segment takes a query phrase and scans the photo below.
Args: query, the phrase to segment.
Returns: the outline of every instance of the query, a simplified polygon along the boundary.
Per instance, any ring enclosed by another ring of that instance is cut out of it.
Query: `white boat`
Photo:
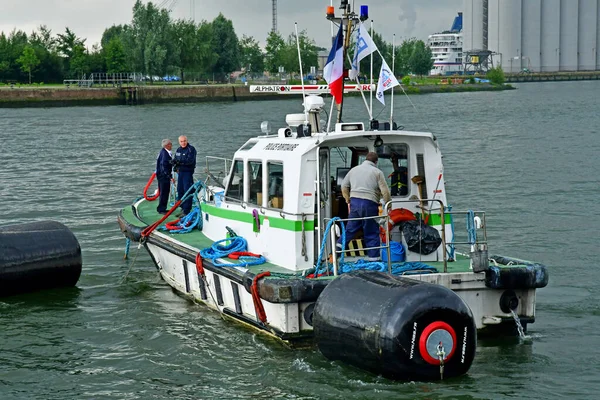
[[[126,238],[142,243],[151,256],[163,279],[176,291],[191,300],[203,304],[236,321],[287,342],[313,340],[324,355],[396,379],[437,379],[466,373],[475,355],[477,334],[514,334],[535,320],[535,290],[548,284],[547,270],[541,264],[488,254],[485,212],[452,210],[446,196],[441,149],[433,133],[399,130],[388,122],[370,120],[367,125],[357,115],[332,125],[330,131],[320,120],[326,116],[323,94],[328,86],[251,86],[257,92],[303,93],[304,113],[285,115],[285,125],[271,133],[269,123],[262,124],[263,132],[243,143],[230,159],[207,155],[204,172],[191,191],[197,206],[186,220],[197,225],[186,233],[159,229],[167,222],[173,226],[176,203],[166,216],[158,215],[155,203],[144,198],[123,209],[117,219]],[[361,163],[370,150],[379,154],[378,167],[389,177],[396,158],[400,175],[390,203],[381,204],[382,214],[372,217],[382,225],[382,262],[365,262],[364,243],[356,238],[346,252],[332,251],[349,217],[339,186],[349,169]],[[346,85],[346,91],[370,91],[372,85]],[[359,20],[346,4],[342,21]]]
[[[463,44],[462,21],[462,13],[459,13],[454,22],[451,30],[433,34],[428,36],[427,45],[432,50],[432,58],[434,62],[433,68],[429,75],[447,75],[462,74],[463,70]]]

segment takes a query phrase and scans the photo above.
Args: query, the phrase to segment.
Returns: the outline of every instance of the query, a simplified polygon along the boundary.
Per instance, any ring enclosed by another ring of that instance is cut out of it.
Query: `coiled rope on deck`
[[[171,209],[157,221],[143,230],[141,235],[143,241],[147,237],[165,221],[174,211],[179,205],[189,198],[194,197],[205,187],[202,181],[197,181],[189,188],[181,199],[177,200]],[[198,221],[199,225],[199,229],[202,229],[202,224],[201,211],[200,206],[198,201],[198,205],[200,217]]]
[[[263,264],[267,261],[264,256],[256,254],[251,256],[247,251],[247,241],[243,237],[235,236],[236,237],[222,239],[215,242],[208,248],[206,248],[200,251],[200,256],[205,259],[210,259],[215,266],[227,266],[244,267]],[[245,253],[236,257],[242,262],[238,263],[224,263],[217,260],[225,257],[226,258],[235,253]]]

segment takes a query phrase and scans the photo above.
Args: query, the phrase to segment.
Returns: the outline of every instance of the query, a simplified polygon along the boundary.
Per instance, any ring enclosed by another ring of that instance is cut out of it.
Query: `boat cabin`
[[[337,123],[333,132],[312,131],[308,136],[300,121],[305,120],[304,113],[286,119],[288,126],[279,130],[277,135],[265,135],[250,139],[236,151],[221,182],[224,188],[212,188],[216,195],[201,207],[206,214],[203,231],[211,240],[223,239],[229,229],[247,240],[249,251],[262,254],[272,263],[298,272],[314,266],[321,247],[326,226],[333,217],[348,219],[348,208],[341,192],[342,181],[350,169],[362,163],[368,152],[373,151],[379,155],[378,167],[385,175],[393,199],[389,205],[381,204],[384,214],[402,208],[419,215],[432,214],[427,223],[441,230],[440,205],[446,203],[444,183],[441,179],[442,158],[434,136],[430,133],[390,130],[365,130],[363,123]],[[407,253],[407,260],[440,261],[444,255],[443,245],[435,253],[427,255]],[[402,241],[402,234],[392,226],[390,232],[391,240]],[[359,250],[345,255],[361,257],[366,253]],[[331,240],[326,240],[327,254],[331,254]],[[357,240],[358,250],[362,246]]]

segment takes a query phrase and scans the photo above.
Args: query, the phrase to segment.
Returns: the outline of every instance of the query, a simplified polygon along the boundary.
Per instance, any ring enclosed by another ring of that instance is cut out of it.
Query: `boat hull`
[[[195,261],[200,249],[177,240],[173,236],[154,231],[143,243],[164,279],[174,290],[193,301],[204,304],[228,317],[289,342],[313,336],[312,311],[317,298],[331,280],[325,279],[309,279],[291,275],[286,277],[262,279],[257,282],[257,288],[267,319],[264,323],[260,321],[252,298],[251,287],[256,274],[243,268],[214,265],[211,260],[202,260],[200,269]],[[502,304],[509,304],[518,316],[524,328],[535,321],[536,288],[545,286],[547,275],[545,267],[537,264],[534,272],[515,269],[517,275],[538,276],[537,280],[511,277],[502,279],[488,271],[479,273],[468,272],[424,274],[412,275],[413,279],[443,286],[455,292],[471,308],[479,337],[518,335],[518,330],[510,308],[502,311]],[[124,218],[122,214],[117,218],[123,234],[134,242],[140,240],[142,227]],[[204,270],[203,276],[198,270]]]

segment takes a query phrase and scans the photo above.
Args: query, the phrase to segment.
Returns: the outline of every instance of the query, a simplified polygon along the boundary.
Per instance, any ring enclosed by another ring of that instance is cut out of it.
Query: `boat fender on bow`
[[[476,326],[470,309],[458,295],[445,287],[402,277],[391,276],[385,273],[361,271],[342,275],[329,283],[317,300],[313,316],[314,336],[320,350],[328,359],[343,361],[355,366],[393,379],[408,380],[435,380],[462,375],[467,372],[474,358],[477,339]]]

